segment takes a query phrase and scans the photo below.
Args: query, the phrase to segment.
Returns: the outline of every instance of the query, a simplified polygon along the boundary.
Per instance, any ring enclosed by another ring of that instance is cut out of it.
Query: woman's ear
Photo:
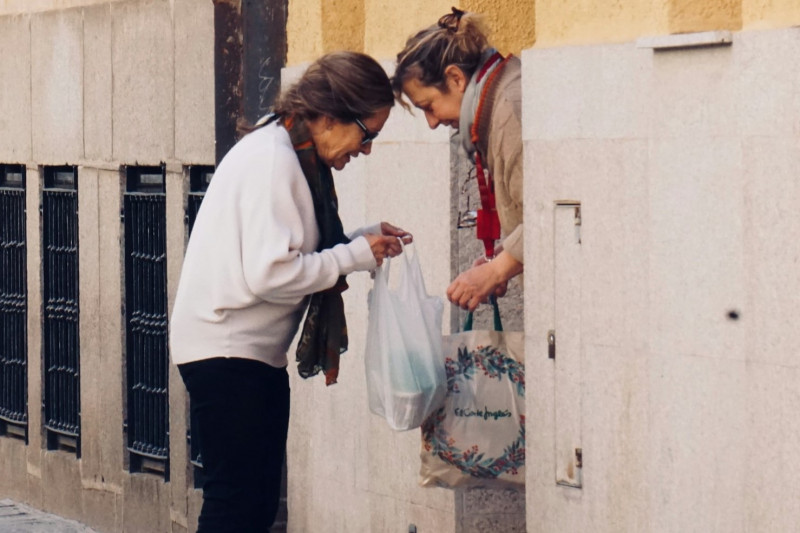
[[[446,84],[450,91],[456,90],[460,93],[464,93],[469,81],[463,70],[453,64],[446,66],[444,71]]]
[[[326,130],[331,130],[336,124],[336,120],[330,117],[324,115],[320,117],[323,119],[323,124]]]

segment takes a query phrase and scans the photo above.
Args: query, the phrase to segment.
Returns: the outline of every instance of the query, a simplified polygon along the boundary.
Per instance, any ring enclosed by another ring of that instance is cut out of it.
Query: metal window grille
[[[27,318],[26,243],[25,176],[25,166],[0,164],[0,435],[16,437],[27,440],[27,335],[26,322]]]
[[[187,200],[186,215],[185,219],[188,227],[188,233],[190,234],[193,228],[202,200],[214,174],[214,166],[194,165],[188,168],[189,172],[190,188]]]
[[[160,473],[167,481],[169,473],[168,366],[166,259],[166,229],[165,166],[159,167],[125,167],[126,191],[124,195],[126,347],[127,437],[131,471]]]
[[[187,225],[187,233],[191,234],[200,206],[214,173],[214,166],[194,165],[188,167],[190,188],[187,197],[187,201],[185,221]],[[198,425],[195,417],[191,415],[189,428],[187,432],[187,438],[190,450],[190,461],[194,468],[194,483],[197,488],[201,487],[204,480],[202,458],[199,447],[199,434],[197,430]]]
[[[44,167],[44,189],[42,193],[42,228],[44,316],[43,321],[44,393],[43,398],[44,420],[47,449],[61,449],[73,452],[80,457],[80,392],[78,272],[78,221],[77,166]]]

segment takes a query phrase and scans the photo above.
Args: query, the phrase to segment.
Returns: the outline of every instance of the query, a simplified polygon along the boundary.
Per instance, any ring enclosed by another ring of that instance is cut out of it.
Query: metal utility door
[[[551,350],[550,355],[554,357],[555,448],[556,484],[582,489],[581,400],[581,311],[580,307],[582,267],[581,242],[581,212],[580,203],[575,201],[562,201],[556,203],[554,211],[554,232],[555,328],[550,337]]]

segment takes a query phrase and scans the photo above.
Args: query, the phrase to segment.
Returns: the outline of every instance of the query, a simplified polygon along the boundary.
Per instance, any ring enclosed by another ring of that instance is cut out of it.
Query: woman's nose
[[[437,128],[440,124],[440,122],[432,113],[426,112],[426,114],[425,115],[430,128],[433,129]]]
[[[360,150],[360,152],[368,156],[371,152],[372,144],[372,142],[370,142],[364,145],[361,145]]]

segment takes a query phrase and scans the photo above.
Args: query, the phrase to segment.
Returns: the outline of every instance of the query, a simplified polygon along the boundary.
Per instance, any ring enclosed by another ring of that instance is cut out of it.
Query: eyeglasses
[[[379,134],[379,132],[373,132],[369,131],[360,119],[356,118],[355,122],[361,129],[363,133],[363,138],[361,142],[361,146],[371,143]]]

